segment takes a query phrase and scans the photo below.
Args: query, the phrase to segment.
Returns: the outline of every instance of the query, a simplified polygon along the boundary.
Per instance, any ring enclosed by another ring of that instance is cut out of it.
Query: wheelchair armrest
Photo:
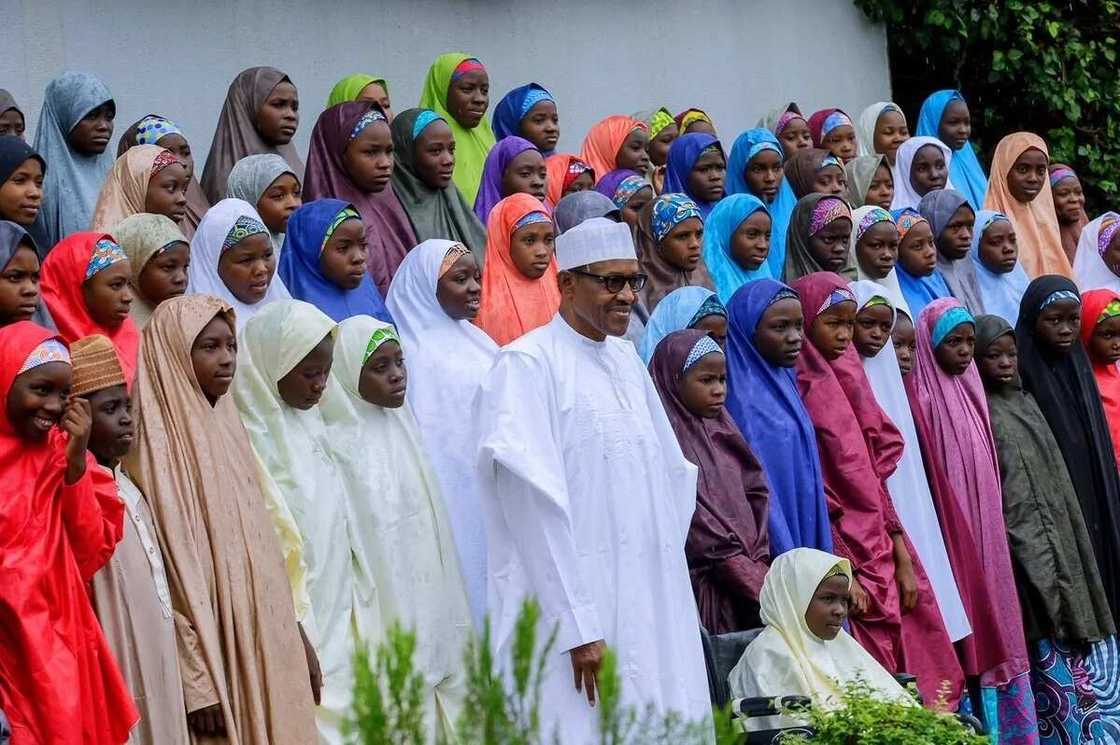
[[[752,718],[782,715],[785,708],[808,708],[812,702],[808,697],[791,695],[776,697],[750,697],[733,700],[731,708],[733,713],[736,717]]]

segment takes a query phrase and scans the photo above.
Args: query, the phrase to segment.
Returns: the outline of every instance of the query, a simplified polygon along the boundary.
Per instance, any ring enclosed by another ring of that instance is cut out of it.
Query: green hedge
[[[998,140],[1007,133],[1022,130],[1037,132],[1048,141],[1052,160],[1071,163],[1086,185],[1090,215],[1116,207],[1120,183],[1120,68],[1117,63],[1120,28],[1120,3],[1116,0],[1076,0],[1032,2],[1028,0],[853,0],[869,19],[887,24],[895,98],[916,116],[914,101],[939,88],[954,87],[963,91],[973,112],[973,136],[987,164]]]

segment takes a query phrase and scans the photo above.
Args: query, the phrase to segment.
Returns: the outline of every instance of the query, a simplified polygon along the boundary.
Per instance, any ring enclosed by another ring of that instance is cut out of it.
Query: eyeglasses
[[[601,275],[579,269],[570,269],[569,272],[594,279],[604,286],[607,292],[614,294],[619,294],[627,284],[633,292],[637,293],[644,287],[648,279],[646,274],[638,274],[629,276],[623,275]]]

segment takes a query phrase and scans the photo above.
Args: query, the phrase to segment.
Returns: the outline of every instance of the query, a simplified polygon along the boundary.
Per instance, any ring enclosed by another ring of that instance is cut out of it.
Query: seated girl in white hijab
[[[729,676],[732,698],[754,697],[803,696],[812,699],[814,706],[838,706],[845,685],[858,679],[883,698],[917,706],[915,701],[875,659],[859,645],[842,626],[849,613],[852,570],[848,560],[815,549],[797,548],[775,558],[765,578],[760,595],[761,615],[765,628],[750,644]],[[775,723],[759,720],[758,724],[768,726],[790,726],[790,720]]]

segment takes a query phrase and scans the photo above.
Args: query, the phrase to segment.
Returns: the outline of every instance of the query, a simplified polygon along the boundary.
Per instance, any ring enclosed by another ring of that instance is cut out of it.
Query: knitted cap
[[[73,367],[71,390],[72,395],[80,396],[113,386],[125,384],[125,377],[115,348],[109,339],[101,335],[93,335],[78,340],[70,345],[71,362]]]

